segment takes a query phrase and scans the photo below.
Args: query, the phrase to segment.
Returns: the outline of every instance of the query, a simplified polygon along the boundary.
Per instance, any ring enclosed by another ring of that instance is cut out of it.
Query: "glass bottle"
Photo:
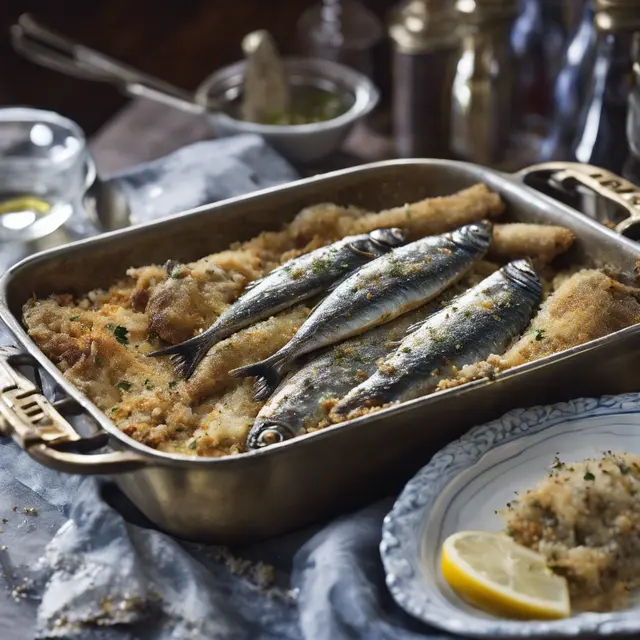
[[[370,10],[357,0],[323,0],[305,11],[298,21],[298,35],[301,47],[307,56],[331,60],[351,67],[372,78],[374,77],[374,50],[384,36],[384,29],[381,21]]]
[[[517,66],[518,125],[526,128],[535,127],[538,121],[549,116],[552,108],[552,100],[553,84],[558,73],[567,36],[562,0],[521,0],[521,12],[514,24],[511,36],[511,42]]]
[[[632,57],[633,57],[633,81],[629,96],[627,124],[627,137],[629,145],[629,155],[623,171],[623,176],[640,187],[640,34],[636,33],[634,37]]]
[[[588,1],[584,7],[581,21],[565,51],[560,72],[556,80],[553,95],[553,110],[547,135],[541,147],[540,161],[567,160],[570,156],[572,144],[576,136],[581,108],[585,104],[587,88],[594,70],[597,36],[594,21],[594,7]]]
[[[635,31],[640,31],[640,4],[635,0],[595,0],[595,11],[594,22],[597,34],[595,61],[586,96],[586,102],[582,110],[577,135],[571,150],[571,159],[605,168],[618,174],[622,173],[628,154],[627,117],[633,65],[632,56],[632,46]]]

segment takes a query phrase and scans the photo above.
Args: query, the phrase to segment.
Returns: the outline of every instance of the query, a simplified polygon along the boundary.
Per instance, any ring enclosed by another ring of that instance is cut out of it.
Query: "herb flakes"
[[[113,328],[113,332],[116,339],[119,343],[125,345],[129,343],[128,334],[129,333],[128,329],[119,325]]]

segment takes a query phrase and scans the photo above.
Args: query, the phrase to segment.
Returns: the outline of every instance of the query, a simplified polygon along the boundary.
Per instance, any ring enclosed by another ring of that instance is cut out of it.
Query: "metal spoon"
[[[140,71],[70,39],[40,24],[29,14],[25,12],[11,28],[11,38],[14,49],[30,61],[73,77],[112,84],[127,96],[142,97],[198,115],[224,110],[226,104],[209,98],[206,105],[196,102],[194,95],[160,79]],[[246,60],[246,67],[243,90],[242,118],[255,122],[260,121],[270,113],[287,111],[290,104],[290,94],[283,64],[273,39],[267,31],[261,30],[249,33],[243,40],[242,45]]]

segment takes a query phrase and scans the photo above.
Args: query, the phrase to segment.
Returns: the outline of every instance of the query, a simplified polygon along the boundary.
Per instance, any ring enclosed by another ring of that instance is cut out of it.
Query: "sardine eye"
[[[268,428],[261,433],[258,438],[258,446],[264,447],[273,445],[283,441],[284,437],[282,433],[278,430],[274,428]]]
[[[393,247],[403,244],[406,238],[406,234],[404,230],[399,228],[386,228],[384,229],[377,229],[370,233],[370,240],[375,244],[380,246]]]

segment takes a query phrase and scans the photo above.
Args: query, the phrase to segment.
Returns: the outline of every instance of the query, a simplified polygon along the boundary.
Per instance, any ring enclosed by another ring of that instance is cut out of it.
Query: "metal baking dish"
[[[584,263],[613,265],[630,280],[635,278],[636,261],[640,256],[639,245],[522,183],[541,173],[573,172],[573,180],[601,175],[596,169],[557,164],[533,168],[516,175],[507,175],[475,165],[439,160],[404,160],[378,163],[319,176],[186,212],[171,218],[99,236],[35,255],[14,266],[0,279],[0,315],[25,351],[22,355],[0,357],[0,430],[10,435],[42,464],[67,473],[112,475],[126,495],[161,529],[187,539],[222,542],[256,539],[278,534],[332,515],[396,487],[396,483],[408,478],[434,451],[473,425],[496,417],[510,409],[583,396],[625,392],[640,389],[640,371],[634,354],[640,349],[640,324],[593,342],[501,374],[495,381],[483,380],[423,398],[265,449],[226,458],[204,459],[156,452],[127,437],[59,372],[30,339],[21,324],[21,308],[30,296],[69,291],[78,293],[113,283],[129,266],[165,262],[169,257],[187,262],[226,248],[232,241],[245,240],[264,230],[279,228],[305,206],[327,200],[377,210],[432,196],[449,194],[480,181],[502,195],[514,220],[560,224],[571,228],[577,236],[572,258]],[[27,362],[49,373],[68,397],[52,406],[15,367]],[[80,437],[61,414],[73,407],[90,415],[101,428],[91,437]],[[629,213],[637,205],[629,201]]]

